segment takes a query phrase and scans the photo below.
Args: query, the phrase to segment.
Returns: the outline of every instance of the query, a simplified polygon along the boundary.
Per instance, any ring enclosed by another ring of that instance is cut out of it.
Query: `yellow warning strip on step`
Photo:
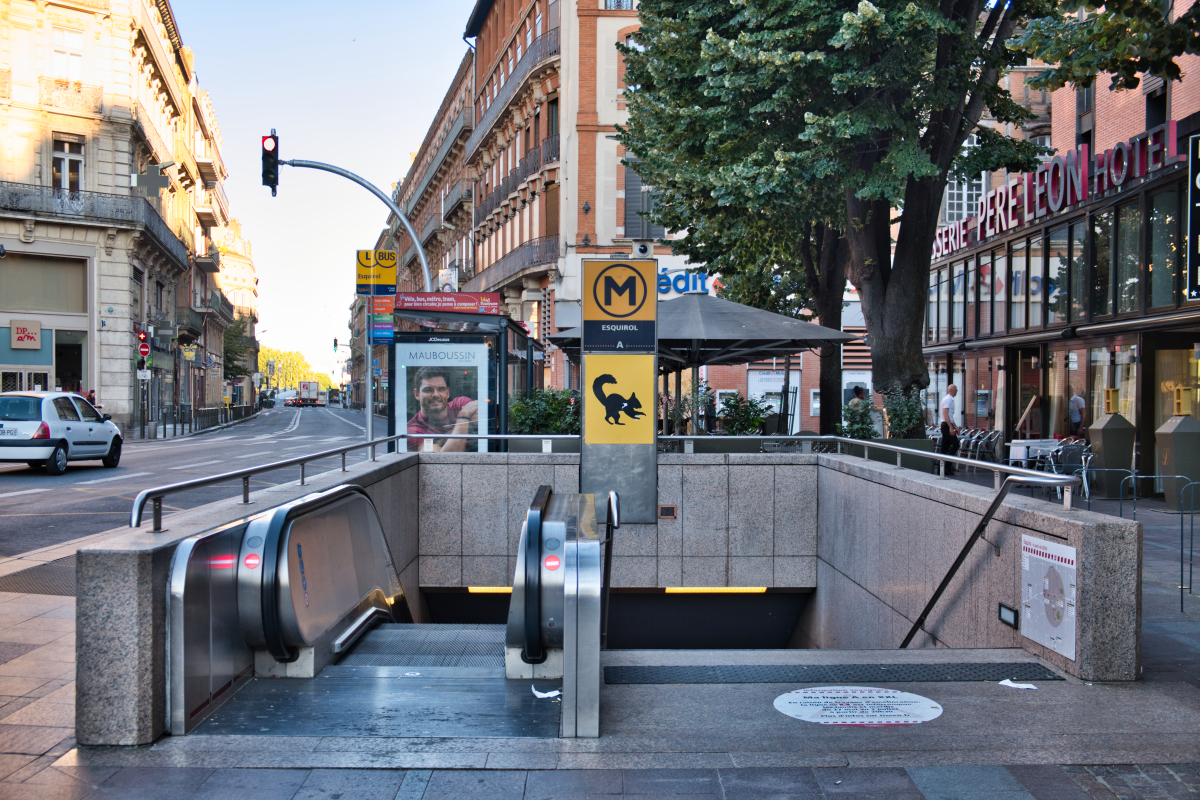
[[[764,593],[767,591],[767,587],[666,587],[665,592],[669,594],[753,594]]]

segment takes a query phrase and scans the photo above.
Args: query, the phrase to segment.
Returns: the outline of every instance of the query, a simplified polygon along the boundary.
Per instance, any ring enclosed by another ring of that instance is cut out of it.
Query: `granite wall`
[[[1048,503],[1011,492],[940,601],[922,632],[909,647],[1001,648],[1020,647],[1051,662],[1068,673],[1087,680],[1135,680],[1140,672],[1140,631],[1141,524]],[[995,494],[993,490],[849,457],[820,456],[817,592],[810,598],[797,631],[796,645],[817,648],[866,649],[898,647],[965,543]],[[1021,534],[1077,548],[1079,589],[1076,658],[1073,662],[1028,639],[998,620],[998,603],[1021,608]]]
[[[817,519],[817,457],[812,455],[688,455],[660,455],[658,468],[659,503],[676,506],[678,518],[651,524],[626,524],[617,533],[613,559],[613,586],[625,588],[755,586],[805,588],[816,587]],[[420,453],[420,584],[426,587],[511,586],[522,523],[539,485],[550,484],[556,492],[578,492],[579,456],[566,454],[522,454]]]

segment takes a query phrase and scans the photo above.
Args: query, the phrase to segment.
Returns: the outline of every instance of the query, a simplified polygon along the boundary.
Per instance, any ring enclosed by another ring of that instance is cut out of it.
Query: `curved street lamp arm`
[[[293,159],[295,160],[279,160],[279,164],[288,166],[315,169],[330,172],[355,182],[367,189],[379,198],[400,221],[415,244],[423,275],[426,293],[435,291],[430,268],[423,246],[416,231],[406,216],[388,194],[363,178],[349,171],[333,165],[312,161]]]

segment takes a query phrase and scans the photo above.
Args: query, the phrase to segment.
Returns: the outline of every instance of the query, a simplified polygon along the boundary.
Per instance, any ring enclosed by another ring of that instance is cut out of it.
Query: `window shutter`
[[[625,166],[625,188],[624,192],[625,202],[624,225],[625,237],[632,239],[646,238],[641,232],[645,224],[639,214],[643,197],[641,178],[630,166]]]

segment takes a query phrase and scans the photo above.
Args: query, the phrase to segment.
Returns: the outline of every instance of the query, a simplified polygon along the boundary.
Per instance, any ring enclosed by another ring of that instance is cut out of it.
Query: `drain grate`
[[[956,682],[997,681],[1005,679],[1029,681],[1065,680],[1061,676],[1036,663],[1019,662],[1013,663],[899,664],[797,665],[663,666],[617,666],[604,668],[606,684],[721,684],[748,683],[811,683],[832,684],[855,683]]]
[[[0,592],[65,596],[76,596],[76,556],[72,555],[64,558],[0,577]]]

